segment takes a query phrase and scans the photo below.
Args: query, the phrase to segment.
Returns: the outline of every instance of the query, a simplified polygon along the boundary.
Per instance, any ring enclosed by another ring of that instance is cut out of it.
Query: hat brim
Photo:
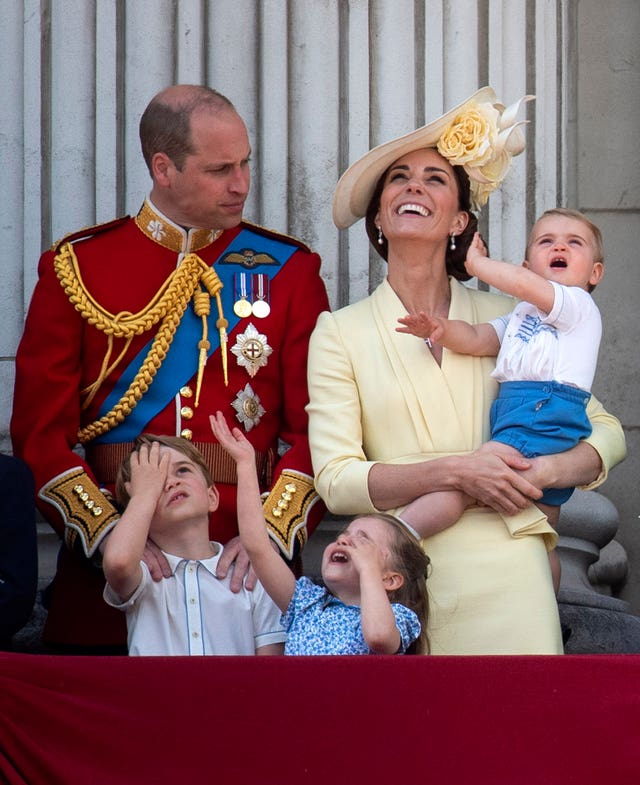
[[[404,155],[419,149],[435,147],[440,137],[454,119],[468,104],[488,102],[494,104],[498,102],[495,91],[487,85],[479,90],[463,102],[440,117],[412,132],[382,144],[374,148],[348,167],[339,180],[334,194],[333,205],[333,221],[339,229],[346,229],[365,215],[378,180],[391,164]]]

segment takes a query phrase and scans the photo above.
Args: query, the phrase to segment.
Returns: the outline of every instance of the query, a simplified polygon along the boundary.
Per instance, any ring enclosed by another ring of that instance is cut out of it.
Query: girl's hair
[[[529,258],[530,249],[533,238],[533,232],[538,221],[546,217],[555,215],[570,218],[579,221],[584,224],[591,233],[593,242],[594,262],[604,264],[604,246],[602,234],[599,228],[582,213],[571,208],[557,207],[545,211],[536,221],[528,237],[525,255],[525,258]],[[591,292],[596,286],[590,285],[588,291]]]
[[[126,508],[130,498],[125,486],[131,479],[131,455],[135,452],[139,452],[144,445],[149,446],[155,442],[163,446],[176,450],[184,455],[200,468],[208,487],[213,485],[210,470],[201,453],[193,444],[182,437],[174,436],[162,436],[150,434],[143,434],[138,436],[131,452],[124,460],[118,471],[115,486],[115,497],[122,509]]]
[[[429,654],[429,646],[427,625],[429,606],[428,594],[426,581],[430,560],[417,539],[398,518],[385,513],[357,515],[353,520],[368,518],[375,518],[386,523],[394,531],[391,540],[391,549],[392,567],[404,577],[403,585],[397,590],[388,592],[390,601],[401,604],[415,612],[421,624],[421,634],[406,652],[412,654]]]
[[[461,166],[453,165],[453,170],[458,189],[458,209],[467,213],[468,221],[466,228],[455,238],[456,248],[452,250],[448,243],[445,257],[447,274],[460,281],[470,280],[471,276],[466,272],[465,261],[467,252],[478,226],[477,216],[471,211],[470,181],[467,173]],[[389,169],[387,169],[379,179],[374,191],[365,216],[365,227],[372,246],[386,262],[388,258],[388,242],[386,237],[382,236],[382,243],[378,243],[378,231],[375,221],[380,205],[381,195]]]

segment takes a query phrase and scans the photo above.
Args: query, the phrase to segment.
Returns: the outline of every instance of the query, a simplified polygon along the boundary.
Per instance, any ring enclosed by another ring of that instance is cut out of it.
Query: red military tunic
[[[265,514],[271,535],[291,559],[324,512],[313,487],[305,407],[308,400],[306,373],[308,341],[319,313],[328,309],[327,295],[319,273],[321,259],[296,240],[247,223],[221,233],[179,228],[146,201],[137,218],[127,218],[68,237],[40,258],[39,275],[16,360],[16,381],[11,429],[14,452],[33,468],[40,510],[68,545],[62,551],[45,633],[47,642],[92,645],[118,644],[126,640],[123,615],[109,608],[102,599],[103,575],[89,560],[119,516],[109,496],[117,467],[139,432],[182,435],[200,446],[211,466],[221,502],[211,521],[211,539],[225,542],[238,533],[235,506],[235,465],[214,441],[208,417],[218,409],[243,429],[256,450],[263,491],[272,490],[265,502]],[[204,317],[193,310],[201,291],[210,314]],[[227,321],[226,383],[220,329]],[[210,267],[219,275],[221,290],[211,278]],[[171,318],[185,307],[184,316]]]

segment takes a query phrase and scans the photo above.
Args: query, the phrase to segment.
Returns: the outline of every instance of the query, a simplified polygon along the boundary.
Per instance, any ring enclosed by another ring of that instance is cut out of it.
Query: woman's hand
[[[460,457],[458,467],[459,474],[457,484],[459,488],[477,500],[480,504],[488,506],[502,514],[513,515],[526,508],[542,496],[542,490],[535,483],[535,475],[527,479],[526,472],[531,469],[531,461],[525,458],[514,448],[491,441],[469,455]]]

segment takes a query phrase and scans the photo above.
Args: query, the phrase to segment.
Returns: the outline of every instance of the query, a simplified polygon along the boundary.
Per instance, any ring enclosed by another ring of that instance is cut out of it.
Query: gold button
[[[183,429],[180,434],[182,438],[191,441],[193,437],[193,433],[191,429]]]
[[[191,398],[193,395],[193,390],[188,386],[183,386],[180,390],[179,392],[182,397],[187,398]]]
[[[183,406],[180,411],[181,417],[188,420],[192,418],[193,416],[193,410],[192,408],[187,406]]]

